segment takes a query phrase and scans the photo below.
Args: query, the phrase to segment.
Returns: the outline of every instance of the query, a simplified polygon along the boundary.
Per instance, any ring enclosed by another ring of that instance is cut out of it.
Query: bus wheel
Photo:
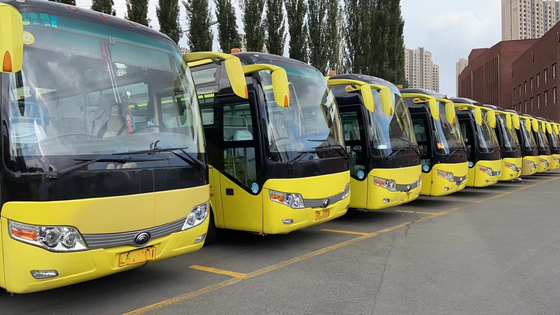
[[[208,228],[207,234],[204,246],[208,246],[213,244],[217,241],[219,237],[220,231],[215,225],[214,217],[212,209],[210,209],[209,223]]]

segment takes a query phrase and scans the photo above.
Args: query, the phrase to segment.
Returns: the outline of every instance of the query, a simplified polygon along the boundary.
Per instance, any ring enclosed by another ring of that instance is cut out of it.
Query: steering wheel
[[[130,133],[133,134],[141,130],[144,130],[145,129],[158,127],[158,128],[161,126],[157,125],[154,125],[150,126],[145,126],[141,128],[135,130]]]
[[[89,138],[89,139],[94,138],[96,137],[92,135],[87,133],[65,133],[67,134],[63,134],[57,135],[53,137],[47,138],[43,140],[40,141],[41,144],[54,140],[65,137],[74,136],[85,136]]]

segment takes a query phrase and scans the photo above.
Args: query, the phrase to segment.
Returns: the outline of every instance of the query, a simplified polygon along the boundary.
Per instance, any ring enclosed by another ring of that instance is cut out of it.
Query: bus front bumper
[[[445,196],[459,191],[465,188],[468,176],[468,162],[464,162],[462,163],[444,164],[442,163],[434,165],[432,169],[429,173],[422,173],[422,195],[437,196]]]
[[[201,224],[190,229],[151,240],[146,246],[141,247],[127,246],[71,252],[52,252],[42,248],[12,239],[8,232],[8,222],[7,218],[1,218],[4,261],[5,287],[9,292],[20,294],[47,290],[78,283],[95,279],[112,274],[136,268],[149,263],[192,252],[198,250],[203,246],[208,227],[208,217]],[[147,248],[155,248],[155,254],[151,254],[150,260],[119,267],[121,255]],[[36,279],[32,276],[31,271],[55,271],[59,276],[43,279]]]
[[[541,155],[537,158],[539,158],[537,173],[541,173],[549,171],[551,168],[552,160],[552,156],[548,155]]]
[[[473,187],[485,187],[496,184],[501,177],[502,167],[502,160],[483,160],[478,162],[473,167],[469,169],[469,180],[466,186]]]
[[[539,165],[539,156],[527,156],[523,157],[522,171],[521,175],[524,176],[528,176],[532,175],[536,173]]]
[[[552,161],[551,165],[550,170],[555,170],[560,169],[560,154],[553,154],[552,157]]]
[[[502,181],[509,181],[513,180],[517,178],[521,175],[522,169],[523,159],[521,158],[504,158],[502,161],[502,173],[499,180]]]

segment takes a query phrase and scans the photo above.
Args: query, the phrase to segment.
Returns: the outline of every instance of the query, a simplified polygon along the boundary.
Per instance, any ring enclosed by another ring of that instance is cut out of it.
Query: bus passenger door
[[[260,166],[260,153],[258,149],[258,137],[255,100],[255,95],[250,92],[248,101],[233,97],[219,98],[219,112],[222,123],[222,150],[221,155],[222,163],[219,177],[220,183],[220,190],[225,228],[230,229],[263,233],[263,218],[261,188],[258,179],[258,170]]]
[[[434,135],[430,126],[429,114],[425,112],[418,113],[411,113],[412,122],[415,135],[421,155],[422,173],[422,182],[421,195],[431,195],[432,179],[432,173],[431,171],[435,149],[433,147],[433,143],[432,139]]]

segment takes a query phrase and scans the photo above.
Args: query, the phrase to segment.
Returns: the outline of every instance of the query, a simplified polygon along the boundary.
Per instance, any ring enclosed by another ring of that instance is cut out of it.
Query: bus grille
[[[330,197],[327,197],[319,199],[304,199],[304,204],[306,208],[322,208],[324,200],[329,199],[329,205],[331,205],[342,200],[342,195],[343,197],[344,192],[340,193]]]

